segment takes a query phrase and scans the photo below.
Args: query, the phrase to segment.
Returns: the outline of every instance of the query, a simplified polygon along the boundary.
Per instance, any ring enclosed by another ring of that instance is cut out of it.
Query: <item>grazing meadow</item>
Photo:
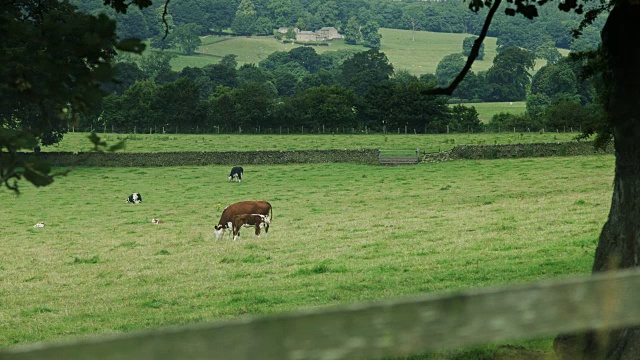
[[[498,133],[436,134],[350,134],[291,134],[287,135],[265,134],[133,134],[101,133],[97,134],[110,145],[125,139],[125,152],[207,151],[249,151],[272,150],[310,150],[374,148],[388,150],[410,150],[418,148],[429,153],[449,150],[458,145],[483,145],[529,143],[562,142],[574,141],[578,133],[532,132],[504,132]],[[89,133],[72,132],[65,135],[64,139],[56,145],[43,147],[41,151],[64,152],[80,152],[92,150],[92,144],[88,139]]]
[[[462,44],[465,37],[472,36],[467,34],[440,33],[421,31],[416,31],[414,36],[410,30],[387,29],[383,28],[379,31],[382,36],[380,51],[385,54],[396,71],[403,70],[415,75],[434,73],[438,64],[445,55],[462,52]],[[294,48],[304,46],[297,44],[285,44],[271,36],[231,37],[217,36],[208,36],[202,39],[203,43],[197,50],[198,57],[186,56],[179,55],[170,62],[174,70],[180,70],[186,66],[198,66],[208,55],[210,63],[216,63],[226,54],[236,54],[239,64],[251,63],[256,64],[265,59],[275,51],[289,51]],[[496,42],[497,38],[487,37],[485,41],[485,60],[478,60],[473,66],[474,71],[484,71],[490,67],[496,54]],[[343,40],[331,40],[328,46],[314,46],[313,49],[320,54],[331,51],[346,50],[364,51],[369,50],[363,46],[346,44]]]
[[[463,105],[468,107],[473,106],[478,113],[479,120],[484,124],[488,124],[494,115],[501,113],[507,113],[515,115],[523,115],[526,111],[526,102],[523,101],[519,102],[495,102],[473,103],[464,103]]]
[[[409,30],[391,29],[382,28],[378,31],[382,37],[380,51],[385,54],[396,71],[403,70],[418,76],[422,74],[435,73],[438,63],[447,55],[462,52],[463,39],[473,35],[456,33],[441,33],[422,31],[413,32]],[[277,40],[272,36],[231,37],[225,36],[207,36],[202,38],[202,45],[196,50],[196,54],[187,56],[177,52],[173,52],[175,56],[171,61],[173,70],[179,71],[186,67],[199,67],[219,62],[224,55],[235,54],[239,64],[257,64],[276,51],[289,51],[294,48],[304,46],[297,44],[285,44]],[[496,48],[497,37],[486,37],[484,42],[485,46],[485,55],[483,60],[478,60],[473,64],[472,71],[476,72],[488,70],[493,64],[493,59],[497,53]],[[317,53],[321,54],[328,51],[347,50],[365,51],[369,49],[359,45],[348,45],[342,40],[331,40],[328,46],[313,46]],[[534,72],[547,64],[545,60],[537,59]],[[568,56],[568,49],[558,49],[563,56]]]
[[[345,164],[304,164],[245,166],[243,183],[228,182],[228,166],[140,168],[76,168],[47,187],[36,188],[24,183],[18,196],[4,189],[0,191],[2,239],[0,254],[0,348],[40,341],[60,340],[89,335],[119,333],[170,325],[193,323],[472,288],[523,283],[590,273],[597,238],[609,210],[615,157],[609,155],[447,162],[398,167]],[[242,230],[240,240],[215,240],[212,231],[225,205],[249,199],[269,200],[273,206],[273,221],[268,237],[255,237],[249,228]],[[551,355],[551,339],[535,339],[517,344],[537,354]],[[131,192],[141,192],[143,204],[124,204]],[[511,348],[492,344],[481,351],[492,353]],[[164,220],[163,224],[151,224],[152,217]],[[45,222],[45,228],[33,228],[37,222]],[[426,354],[412,359],[436,358]]]

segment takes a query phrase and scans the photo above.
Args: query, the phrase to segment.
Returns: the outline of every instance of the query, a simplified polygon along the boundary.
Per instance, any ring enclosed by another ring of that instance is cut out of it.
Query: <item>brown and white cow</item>
[[[233,240],[235,240],[240,237],[240,231],[243,226],[250,227],[255,227],[255,236],[260,236],[260,231],[264,226],[265,232],[265,237],[268,237],[269,223],[265,215],[257,214],[242,214],[234,217],[232,222]]]
[[[219,241],[223,236],[225,231],[232,230],[233,220],[237,215],[248,214],[255,214],[264,215],[266,218],[266,222],[270,223],[272,214],[272,208],[270,203],[265,201],[243,201],[227,206],[223,211],[221,217],[218,223],[214,228],[214,235]]]

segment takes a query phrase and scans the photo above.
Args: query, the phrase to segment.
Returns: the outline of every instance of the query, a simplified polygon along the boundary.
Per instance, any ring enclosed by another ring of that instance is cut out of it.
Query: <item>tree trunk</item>
[[[607,55],[609,72],[606,76],[609,88],[607,110],[613,133],[616,158],[614,184],[610,213],[600,235],[592,271],[598,272],[639,266],[640,232],[640,22],[640,2],[623,0],[614,7],[602,32],[603,47]],[[638,327],[580,334],[560,335],[555,339],[554,347],[561,359],[598,359],[617,360],[640,359],[640,326]]]

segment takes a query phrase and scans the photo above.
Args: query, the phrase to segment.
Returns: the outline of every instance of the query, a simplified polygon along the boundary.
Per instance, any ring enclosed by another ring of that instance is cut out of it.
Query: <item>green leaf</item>
[[[125,39],[117,43],[116,46],[117,49],[122,51],[133,52],[139,54],[141,54],[144,50],[146,46],[144,43],[142,43],[140,39],[132,38],[128,38],[130,39]]]
[[[108,149],[109,152],[113,152],[124,149],[126,144],[124,140],[120,141],[114,145],[110,146]]]
[[[94,150],[98,150],[98,147],[103,147],[107,146],[106,142],[105,141],[101,141],[100,137],[94,132],[92,132],[88,137],[94,146]]]
[[[48,163],[33,159],[24,162],[24,176],[26,180],[30,182],[34,185],[38,187],[43,186],[47,186],[53,182],[53,178],[49,174],[51,169]]]

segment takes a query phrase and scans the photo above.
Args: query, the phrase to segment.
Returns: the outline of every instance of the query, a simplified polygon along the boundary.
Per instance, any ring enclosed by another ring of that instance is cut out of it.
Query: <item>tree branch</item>
[[[164,36],[162,40],[165,40],[167,37],[169,33],[169,27],[168,23],[166,19],[166,15],[168,15],[168,7],[170,0],[165,0],[164,8],[162,16],[162,21],[165,26],[165,32]]]
[[[475,40],[464,67],[448,87],[444,88],[437,88],[424,91],[423,93],[427,95],[451,95],[456,88],[468,73],[472,65],[479,53],[480,48],[485,38],[494,15],[500,5],[502,0],[495,0],[495,1],[490,9],[478,38]]]

